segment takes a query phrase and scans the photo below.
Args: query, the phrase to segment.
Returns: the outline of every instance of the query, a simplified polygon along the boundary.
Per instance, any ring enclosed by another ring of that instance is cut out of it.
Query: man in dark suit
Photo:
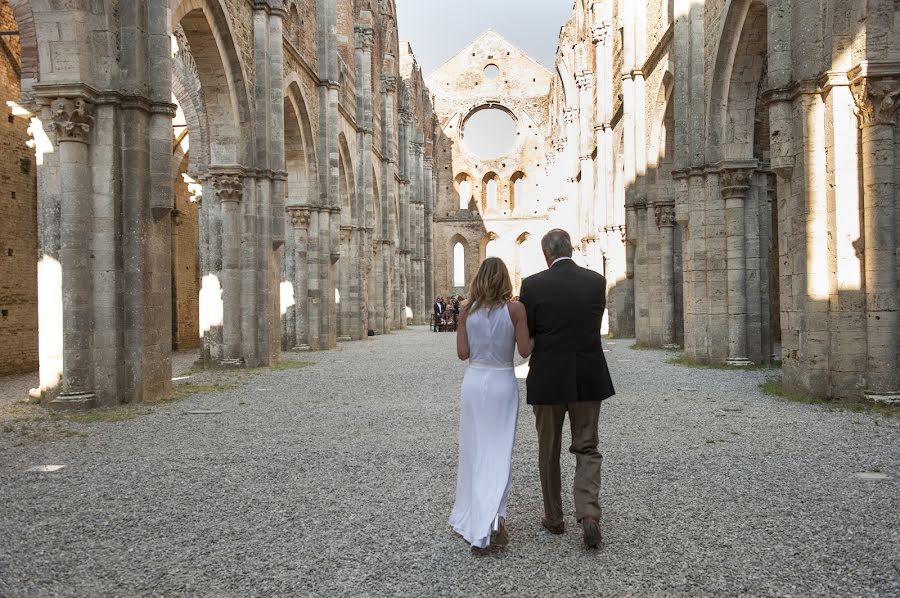
[[[435,302],[433,306],[434,312],[433,331],[438,332],[441,319],[444,312],[444,306],[442,302],[443,301],[441,297],[438,297]]]
[[[603,350],[600,329],[605,307],[606,280],[601,274],[578,266],[571,259],[573,250],[568,232],[555,228],[542,239],[542,249],[549,269],[527,278],[522,283],[520,300],[525,306],[530,332],[535,341],[527,382],[527,401],[534,409],[539,445],[539,468],[545,513],[542,523],[549,532],[561,534],[566,530],[561,500],[560,459],[562,429],[567,412],[569,416],[572,439],[570,450],[576,457],[574,496],[576,516],[583,529],[585,545],[596,549],[601,541],[600,522],[601,510],[599,498],[602,456],[598,451],[598,425],[601,402],[615,394]]]

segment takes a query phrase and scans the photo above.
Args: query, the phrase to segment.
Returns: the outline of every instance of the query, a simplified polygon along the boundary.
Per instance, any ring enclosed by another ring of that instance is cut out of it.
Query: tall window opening
[[[486,213],[489,212],[495,212],[498,208],[498,201],[499,179],[497,174],[491,172],[486,175],[483,180],[482,199],[482,211]]]
[[[465,248],[461,242],[457,242],[454,246],[453,253],[453,287],[465,287]]]
[[[510,202],[509,210],[514,211],[516,206],[520,206],[520,209],[525,209],[526,203],[526,188],[525,175],[521,172],[516,172],[511,179]]]

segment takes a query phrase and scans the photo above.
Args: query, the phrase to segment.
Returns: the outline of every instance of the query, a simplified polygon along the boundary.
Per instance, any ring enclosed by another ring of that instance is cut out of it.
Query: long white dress
[[[511,462],[519,404],[519,392],[513,364],[515,345],[515,331],[507,306],[490,309],[479,309],[468,315],[466,323],[470,356],[461,391],[459,434],[459,459],[456,498],[449,520],[451,527],[473,546],[484,548],[490,543],[491,528],[496,515],[506,518],[508,498],[511,486]]]

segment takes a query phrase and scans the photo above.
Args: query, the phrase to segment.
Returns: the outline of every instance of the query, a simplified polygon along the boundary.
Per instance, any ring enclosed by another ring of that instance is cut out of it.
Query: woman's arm
[[[462,307],[458,320],[457,327],[457,335],[456,339],[457,347],[457,354],[459,359],[464,361],[468,359],[470,354],[466,329],[467,309]]]
[[[534,347],[534,340],[530,336],[525,306],[519,302],[510,302],[510,312],[513,322],[515,330],[516,344],[521,357],[526,358],[530,356]]]

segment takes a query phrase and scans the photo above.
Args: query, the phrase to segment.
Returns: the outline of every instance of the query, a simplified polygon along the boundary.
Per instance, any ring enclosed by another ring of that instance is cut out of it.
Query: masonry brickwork
[[[0,37],[0,100],[2,104],[0,124],[0,375],[35,371],[38,366],[37,267],[36,165],[34,152],[25,145],[28,140],[28,122],[13,115],[13,110],[6,105],[6,101],[18,101],[20,94],[20,79],[22,75],[21,49],[17,35]],[[17,31],[17,26],[13,10],[7,0],[0,3],[0,31]]]

